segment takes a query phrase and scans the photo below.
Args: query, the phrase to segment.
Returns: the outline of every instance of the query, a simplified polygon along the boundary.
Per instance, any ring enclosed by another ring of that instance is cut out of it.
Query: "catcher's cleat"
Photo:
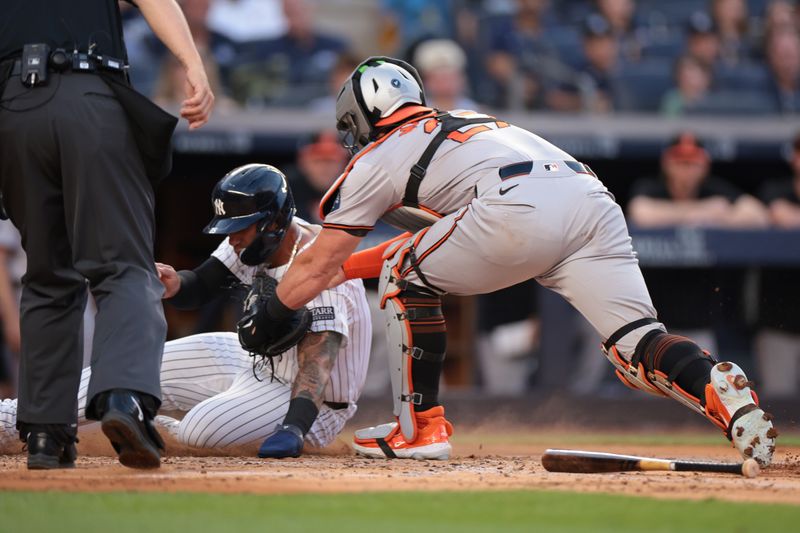
[[[353,448],[357,453],[364,456],[376,458],[395,458],[424,460],[428,459],[445,460],[449,458],[452,448],[447,438],[453,434],[453,427],[444,417],[444,409],[441,405],[415,414],[417,429],[417,438],[409,444],[404,437],[397,422],[393,422],[355,431]]]
[[[715,365],[711,370],[710,381],[705,387],[706,404],[705,408],[707,417],[722,429],[745,459],[753,458],[762,466],[768,466],[771,462],[778,433],[773,426],[772,416],[760,409],[757,395],[750,388],[752,383],[748,381],[740,367],[730,362],[723,362]]]

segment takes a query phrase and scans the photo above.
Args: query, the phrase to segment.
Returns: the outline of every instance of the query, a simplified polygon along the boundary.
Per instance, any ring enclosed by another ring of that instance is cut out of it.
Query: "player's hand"
[[[214,103],[215,98],[209,84],[207,76],[202,64],[186,68],[186,77],[185,90],[186,98],[183,102],[180,111],[181,116],[189,122],[189,127],[191,130],[199,128],[208,122]]]
[[[160,280],[164,286],[165,290],[163,297],[165,299],[170,298],[176,294],[180,290],[181,282],[177,273],[173,267],[169,265],[157,262],[155,264]]]

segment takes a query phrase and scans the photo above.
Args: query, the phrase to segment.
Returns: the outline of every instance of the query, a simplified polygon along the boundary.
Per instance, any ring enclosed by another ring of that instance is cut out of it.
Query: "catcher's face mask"
[[[375,139],[377,122],[387,117],[406,104],[415,104],[426,105],[421,79],[414,67],[403,61],[387,57],[370,57],[357,67],[342,87],[337,98],[336,108],[337,128],[340,132],[343,146],[354,154]]]

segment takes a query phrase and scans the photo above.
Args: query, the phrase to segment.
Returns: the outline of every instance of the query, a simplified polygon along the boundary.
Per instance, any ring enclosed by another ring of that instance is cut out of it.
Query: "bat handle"
[[[710,463],[686,461],[673,461],[671,464],[671,469],[675,471],[687,471],[710,472],[732,473],[743,475],[743,463]]]

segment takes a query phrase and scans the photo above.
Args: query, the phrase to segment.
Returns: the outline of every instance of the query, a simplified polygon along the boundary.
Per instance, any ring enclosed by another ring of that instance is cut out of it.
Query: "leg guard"
[[[613,334],[602,345],[603,352],[608,359],[616,369],[615,373],[622,383],[630,388],[640,390],[658,396],[666,396],[647,378],[647,373],[640,359],[635,355],[630,359],[625,358],[617,349],[615,344],[625,335],[640,327],[658,322],[654,319],[646,318],[631,323],[618,330]],[[661,331],[659,328],[652,331]]]
[[[656,395],[670,397],[702,415],[706,415],[705,407],[704,388],[709,378],[710,369],[716,362],[708,353],[703,351],[693,342],[687,338],[669,334],[659,329],[650,330],[640,339],[632,356],[629,360],[619,353],[614,344],[626,334],[649,323],[655,323],[655,319],[642,319],[619,329],[603,346],[607,357],[617,369],[616,373],[622,382],[628,386]]]
[[[778,433],[771,422],[772,417],[758,406],[758,399],[742,370],[735,364],[728,362],[717,363],[709,354],[688,338],[669,334],[658,329],[647,332],[640,340],[629,362],[613,346],[623,335],[647,323],[637,320],[632,328],[626,326],[613,335],[604,345],[608,357],[617,368],[617,374],[625,384],[656,394],[670,397],[704,416],[723,431],[745,458],[753,458],[763,466],[770,465]]]
[[[446,336],[444,318],[442,314],[440,298],[430,289],[410,284],[403,279],[400,273],[404,260],[409,255],[413,256],[413,241],[409,240],[392,258],[384,262],[380,283],[381,305],[386,319],[389,360],[394,408],[403,435],[409,443],[414,442],[418,435],[415,411],[437,405],[438,381],[445,355]],[[411,373],[417,366],[417,380]]]

